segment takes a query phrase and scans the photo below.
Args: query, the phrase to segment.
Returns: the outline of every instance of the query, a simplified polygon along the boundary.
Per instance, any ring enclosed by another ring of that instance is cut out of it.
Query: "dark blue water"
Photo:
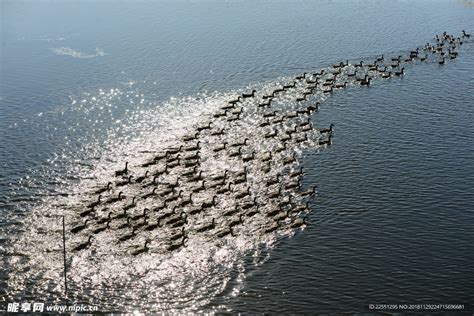
[[[1,261],[0,302],[40,296],[42,300],[61,301],[58,258],[45,256],[35,234],[28,234],[37,221],[57,233],[58,224],[47,220],[73,201],[57,198],[58,193],[81,192],[84,181],[104,182],[105,174],[128,158],[140,161],[139,149],[153,147],[197,122],[238,91],[250,86],[264,89],[288,76],[308,70],[315,70],[348,59],[353,63],[383,55],[395,56],[431,41],[434,34],[474,32],[474,7],[467,1],[362,2],[358,1],[295,1],[269,2],[231,1],[145,2],[53,3],[46,1],[1,1],[0,112],[0,205],[1,209],[0,238]],[[195,283],[184,272],[163,283],[150,283],[166,272],[172,264],[138,267],[140,272],[151,268],[143,285],[135,275],[116,277],[128,262],[100,271],[126,288],[125,293],[109,291],[89,280],[76,288],[78,301],[120,310],[159,311],[163,310],[236,311],[247,313],[368,313],[368,303],[457,303],[474,305],[474,246],[474,123],[474,45],[467,43],[460,50],[459,58],[444,65],[416,62],[406,67],[407,74],[401,79],[375,81],[370,88],[353,87],[339,91],[326,100],[312,122],[317,126],[336,125],[333,145],[324,150],[304,149],[300,163],[306,170],[303,185],[318,185],[318,196],[311,203],[308,227],[291,238],[285,236],[268,241],[247,236],[231,247],[192,257],[177,257],[195,267]],[[37,249],[35,258],[26,260],[20,248]],[[71,277],[78,281],[88,273],[75,270]],[[104,254],[103,267],[117,260]],[[139,287],[154,284],[150,294]],[[46,279],[50,287],[34,289]]]

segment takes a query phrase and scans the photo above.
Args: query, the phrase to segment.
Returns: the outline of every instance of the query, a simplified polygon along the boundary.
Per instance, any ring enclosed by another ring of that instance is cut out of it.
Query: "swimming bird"
[[[272,153],[270,152],[266,152],[260,160],[263,162],[269,161],[272,160]]]
[[[402,56],[400,54],[399,56],[395,58],[391,58],[392,61],[400,61],[400,60]]]
[[[198,128],[196,129],[200,132],[204,130],[210,129],[211,127],[212,124],[213,126],[213,122],[210,122],[206,125],[196,127]]]
[[[128,234],[124,235],[119,238],[119,241],[124,242],[122,241],[126,241],[133,238],[134,236],[135,238],[136,232],[136,228],[134,227],[132,227],[132,231]]]
[[[372,78],[369,77],[368,79],[361,81],[360,82],[361,85],[365,85],[370,86],[370,85]]]
[[[254,97],[254,96],[256,92],[256,90],[252,90],[251,93],[242,93],[242,98],[249,98]]]
[[[295,137],[294,141],[296,142],[294,143],[300,143],[308,140],[307,134],[305,133],[300,136],[296,137]]]
[[[258,107],[270,107],[271,105],[272,100],[271,98],[267,98],[265,102],[262,102],[258,104]]]
[[[213,136],[215,136],[224,135],[225,129],[226,128],[222,128],[218,130],[215,130],[211,131],[210,135]]]
[[[147,178],[149,171],[147,170],[144,175],[136,178],[135,181],[136,183],[140,183],[144,181],[143,180]]]
[[[185,242],[187,239],[187,237],[185,236],[183,236],[181,242],[177,244],[173,244],[173,243],[168,246],[167,249],[167,250],[171,252],[172,251],[176,250],[182,247],[185,247]]]
[[[298,75],[294,78],[297,80],[300,80],[305,78],[307,74],[305,71],[302,75]]]
[[[271,178],[266,182],[267,186],[271,186],[279,183],[280,181],[281,174],[277,174],[274,178]]]
[[[103,217],[97,220],[98,225],[99,224],[102,224],[108,221],[111,221],[112,219],[113,212],[109,212],[107,217]],[[104,211],[107,209],[102,210]]]
[[[215,228],[215,218],[212,218],[212,222],[208,224],[206,224],[196,229],[197,232],[204,232],[208,230],[211,230]]]
[[[264,230],[266,234],[267,233],[270,233],[278,229],[280,225],[279,224],[278,222],[273,221],[270,225],[266,226]]]
[[[159,227],[161,227],[161,220],[157,220],[154,224],[148,224],[144,229],[148,231],[152,231]]]
[[[294,221],[293,220],[293,224],[292,222],[290,226],[292,228],[297,228],[301,227],[305,225],[307,225],[307,224],[304,217],[303,218],[299,217]]]
[[[311,196],[315,194],[316,192],[316,186],[314,186],[310,188],[305,191],[300,192],[299,194],[302,196]]]
[[[86,219],[83,224],[76,226],[75,227],[71,229],[71,233],[73,233],[74,234],[79,232],[83,230],[87,227],[87,224],[89,220],[90,219]]]
[[[227,175],[229,171],[226,169],[223,174],[217,175],[218,176],[213,176],[211,179],[215,181],[223,180],[226,179]]]
[[[241,152],[242,154],[241,150],[242,148],[241,147],[237,148],[237,149],[230,152],[229,152],[228,156],[230,157],[234,157],[241,156]]]
[[[290,157],[286,157],[286,158],[282,160],[283,165],[287,165],[293,163],[297,162],[296,161],[296,155],[294,152],[293,155]]]
[[[242,97],[240,96],[236,99],[235,99],[228,101],[228,103],[234,105],[239,102],[240,102]]]
[[[441,59],[438,63],[441,65],[445,64],[445,61],[446,57],[443,57],[442,60]]]
[[[271,192],[268,194],[268,198],[270,199],[274,199],[277,198],[281,195],[281,187],[276,191]]]
[[[87,242],[85,242],[76,246],[73,250],[74,251],[78,251],[83,250],[87,248],[91,245],[91,241],[93,236],[91,234],[88,238]]]
[[[319,146],[330,145],[332,144],[332,135],[330,134],[327,140],[319,140]]]
[[[390,78],[392,73],[393,72],[390,71],[382,73],[382,78]]]
[[[143,194],[141,197],[142,199],[146,199],[154,195],[156,195],[156,188],[157,190],[156,186],[151,192]]]
[[[148,245],[151,243],[151,240],[146,240],[143,248],[140,248],[136,250],[132,251],[131,255],[136,256],[149,251]]]
[[[234,235],[232,227],[227,227],[229,228],[223,229],[221,230],[216,233],[216,235],[217,237],[222,238],[230,234],[231,236],[235,236]]]
[[[155,183],[155,179],[160,176],[166,173],[168,173],[168,168],[170,168],[167,163],[167,165],[162,169],[158,170],[153,173],[153,183]]]
[[[193,145],[186,147],[183,148],[184,151],[195,151],[200,149],[200,141],[199,141],[194,145]]]
[[[178,206],[183,207],[188,205],[192,205],[193,203],[192,197],[192,193],[190,193],[188,199],[182,199],[181,201],[178,205]]]
[[[114,203],[119,201],[127,197],[123,196],[123,192],[121,191],[120,191],[117,197],[109,199],[106,203]]]
[[[133,175],[130,175],[126,180],[120,181],[116,183],[116,186],[124,186],[130,183],[131,183],[131,179],[133,178]]]
[[[300,167],[299,171],[295,171],[289,174],[290,179],[291,178],[294,178],[299,177],[304,175],[303,168],[304,167]]]
[[[97,201],[93,202],[88,205],[87,204],[87,208],[94,208],[100,204],[101,200],[101,195],[99,195]]]
[[[246,177],[248,172],[248,168],[246,165],[243,170],[235,173],[234,176],[237,177]]]
[[[192,191],[193,193],[197,193],[202,191],[206,189],[205,185],[206,181],[207,180],[202,180],[202,181],[201,185],[193,188]]]
[[[254,199],[252,201],[246,202],[242,204],[238,204],[238,205],[242,210],[246,210],[253,207],[257,205],[257,197],[254,197]]]
[[[217,197],[215,194],[210,202],[202,202],[201,207],[201,209],[205,209],[210,208],[216,205],[216,201]]]
[[[305,204],[301,205],[299,205],[292,210],[294,213],[298,213],[302,212],[309,213],[311,210],[309,206],[309,202],[307,201]]]
[[[185,177],[189,177],[196,173],[197,170],[197,166],[196,166],[192,167],[192,168],[185,171],[181,173],[181,176]]]
[[[237,142],[230,144],[230,147],[239,147],[247,145],[247,142],[250,140],[247,138],[245,138],[243,142]]]
[[[224,211],[224,213],[222,213],[222,215],[227,216],[231,216],[237,213],[239,210],[236,205],[236,207],[231,208]]]
[[[472,36],[470,34],[465,32],[465,30],[462,30],[463,36],[464,37],[470,38],[468,37]]]
[[[113,182],[108,182],[107,186],[99,189],[94,192],[96,194],[100,194],[110,190],[112,183]]]
[[[275,129],[270,132],[264,135],[265,138],[272,138],[276,136],[277,134],[277,130]]]
[[[285,189],[288,190],[298,188],[301,186],[301,179],[299,179],[295,182],[292,182],[288,184],[285,185]]]
[[[97,234],[106,230],[107,229],[109,229],[110,221],[107,221],[105,226],[99,227],[92,231],[93,234]]]
[[[316,130],[320,132],[321,134],[328,133],[333,133],[335,124],[330,124],[329,128],[317,128]]]
[[[141,219],[139,218],[144,218],[148,215],[147,214],[150,210],[148,208],[144,208],[142,213],[141,214],[133,215],[135,216],[130,216],[132,220],[134,220],[135,221]]]
[[[399,71],[394,71],[394,73],[396,76],[400,76],[404,74],[404,68],[400,68],[402,69]]]
[[[124,175],[128,173],[128,162],[125,163],[125,168],[121,170],[119,170],[115,172],[115,176],[120,176]]]
[[[183,227],[179,230],[180,231],[170,236],[170,240],[176,240],[181,239],[186,235],[185,228],[186,227]]]
[[[234,219],[229,223],[229,227],[232,228],[235,226],[243,223],[243,214],[240,214],[238,218],[239,219]]]
[[[198,132],[197,132],[193,135],[187,135],[183,137],[183,141],[187,142],[189,141],[196,140],[198,138],[200,133]],[[224,114],[225,115],[227,111],[225,111]],[[214,116],[216,117],[215,114]]]
[[[232,191],[231,188],[231,184],[230,181],[226,187],[222,187],[217,190],[216,193],[219,194],[224,194],[228,192]]]
[[[133,201],[129,204],[124,206],[123,209],[124,210],[128,210],[136,206],[136,205],[135,201],[136,197],[133,197],[132,200]]]
[[[275,215],[273,219],[278,222],[279,221],[286,219],[289,215],[289,211],[287,210],[285,211],[279,212],[279,213]]]
[[[245,197],[250,195],[250,187],[246,187],[248,188],[244,191],[241,191],[236,194],[235,197],[237,199],[241,199]]]

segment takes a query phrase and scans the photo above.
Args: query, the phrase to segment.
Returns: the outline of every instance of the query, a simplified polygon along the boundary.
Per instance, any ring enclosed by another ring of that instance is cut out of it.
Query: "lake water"
[[[305,71],[315,71],[348,59],[351,64],[374,60],[379,56],[398,56],[434,40],[433,36],[445,31],[460,37],[462,29],[474,34],[474,3],[466,1],[241,1],[127,1],[117,2],[1,1],[0,110],[0,311],[10,302],[39,301],[50,304],[63,302],[61,215],[65,215],[68,226],[78,221],[77,208],[87,202],[83,192],[109,182],[112,173],[129,160],[134,167],[148,160],[150,151],[179,143],[176,139],[191,130],[191,126],[206,122],[226,101],[247,90],[265,91]],[[311,200],[306,229],[256,235],[257,221],[239,226],[239,236],[216,241],[210,237],[190,239],[186,248],[171,255],[155,252],[132,258],[125,248],[112,246],[110,236],[98,238],[95,248],[69,257],[69,301],[97,306],[104,311],[226,311],[247,313],[324,314],[365,314],[370,304],[465,304],[465,314],[471,315],[474,302],[474,120],[474,45],[471,38],[458,49],[459,57],[440,66],[435,59],[407,64],[404,77],[374,81],[370,87],[351,86],[321,99],[321,110],[310,118],[317,128],[335,124],[333,144],[327,148],[301,147],[294,148],[306,173],[302,180],[304,189],[317,184],[318,194]],[[249,136],[257,154],[270,149],[256,139],[260,131],[251,119],[228,138],[237,141]],[[263,203],[265,189],[257,172],[251,193]],[[215,160],[205,172],[232,167],[232,163]],[[278,106],[297,109],[292,93]],[[68,236],[68,245],[82,241],[86,235]]]

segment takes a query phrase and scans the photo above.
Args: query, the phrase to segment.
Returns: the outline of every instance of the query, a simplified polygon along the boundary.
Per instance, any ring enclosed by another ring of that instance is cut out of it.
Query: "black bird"
[[[196,140],[198,138],[199,134],[199,132],[197,132],[193,135],[187,135],[183,137],[183,141],[187,142],[189,141]]]
[[[143,182],[144,179],[147,178],[149,171],[147,170],[144,175],[136,178],[135,181],[136,183],[140,183]]]
[[[300,195],[303,196],[311,196],[315,194],[316,192],[316,186],[314,186],[310,188],[305,191],[300,192]]]
[[[81,225],[79,225],[71,229],[71,233],[75,234],[76,233],[81,231],[87,227],[87,222],[88,224],[89,219],[87,219],[83,222],[85,223]]]
[[[237,199],[241,199],[245,197],[250,195],[250,187],[247,187],[247,190],[239,192],[235,195],[236,200]]]
[[[264,233],[270,233],[278,229],[279,227],[279,223],[274,221],[270,225],[266,226],[264,231],[266,232]]]
[[[217,237],[222,238],[230,234],[231,236],[235,236],[234,235],[232,227],[228,227],[228,228],[218,231],[216,234]]]
[[[404,68],[400,68],[402,69],[399,71],[394,71],[394,73],[396,76],[400,76],[404,74]]]
[[[216,205],[216,202],[217,196],[213,196],[212,200],[210,201],[212,202],[202,202],[201,207],[201,209],[204,209],[209,208]]]
[[[104,192],[109,191],[112,184],[112,182],[108,182],[107,186],[99,189],[93,193],[97,194],[100,194]]]
[[[471,35],[470,34],[465,32],[465,30],[462,30],[463,34],[463,37],[468,37],[468,39]]]
[[[239,147],[247,145],[247,141],[250,139],[246,138],[245,138],[243,142],[238,142],[231,144],[230,143],[230,147]]]
[[[121,170],[119,170],[115,172],[115,176],[120,176],[124,175],[128,173],[128,162],[125,163],[125,168]]]
[[[107,202],[108,203],[114,203],[119,201],[125,198],[125,196],[123,196],[123,192],[121,191],[120,191],[117,197],[109,199]]]
[[[97,220],[98,225],[99,224],[102,224],[108,221],[111,221],[112,219],[113,212],[109,212],[107,217],[104,217]]]
[[[179,232],[176,233],[170,236],[170,239],[173,240],[177,240],[182,238],[186,235],[185,231],[185,227],[182,227]]]
[[[130,175],[126,180],[120,181],[116,183],[116,186],[124,186],[130,183],[131,183],[131,179],[133,178],[133,175]]]
[[[209,122],[208,125],[201,126],[197,127],[197,130],[200,132],[207,129],[210,129],[213,124],[212,122]]]
[[[297,162],[296,161],[296,155],[294,152],[293,155],[290,157],[286,157],[288,158],[283,159],[282,163],[284,164],[282,165],[287,165],[293,163]]]
[[[172,244],[167,247],[167,250],[170,251],[170,252],[178,249],[185,246],[185,242],[187,238],[186,236],[183,236],[181,242],[177,244]]]
[[[196,229],[198,230],[195,231],[199,232],[202,232],[216,228],[215,227],[215,218],[212,218],[212,222],[208,224],[202,226]]]
[[[78,251],[83,250],[87,248],[91,245],[91,241],[93,236],[91,234],[88,238],[88,241],[78,245],[72,250],[74,251]]]
[[[295,171],[289,174],[289,177],[292,178],[299,177],[304,175],[303,168],[304,167],[302,167],[301,166],[299,171]]]
[[[99,195],[98,198],[98,200],[89,204],[89,205],[86,206],[89,208],[94,208],[100,204],[101,200],[101,195]]]
[[[332,135],[330,134],[327,140],[319,140],[319,146],[330,145],[332,144]]]
[[[92,231],[93,234],[97,234],[106,230],[107,229],[109,229],[110,221],[107,221],[106,225],[101,227],[99,227]]]
[[[149,251],[148,244],[151,243],[151,240],[146,240],[143,248],[138,249],[132,252],[133,257],[138,255]]]
[[[242,98],[247,98],[254,97],[254,96],[256,92],[256,90],[252,90],[251,93],[242,93]]]
[[[334,124],[330,124],[329,128],[320,128],[316,129],[322,134],[327,133],[333,133],[334,128]]]
[[[132,229],[131,233],[121,236],[119,239],[120,242],[126,241],[134,237],[136,233],[136,228],[134,227],[132,227]]]

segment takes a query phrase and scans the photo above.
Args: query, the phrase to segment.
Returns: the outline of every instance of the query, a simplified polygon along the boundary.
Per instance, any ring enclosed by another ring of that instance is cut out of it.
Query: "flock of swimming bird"
[[[319,111],[320,107],[317,96],[325,96],[337,90],[351,86],[369,86],[375,78],[385,79],[404,75],[406,64],[413,62],[435,62],[443,65],[448,60],[457,58],[459,46],[471,35],[463,31],[462,37],[457,37],[444,33],[435,37],[435,41],[399,56],[387,58],[382,55],[372,62],[351,64],[347,61],[338,63],[314,73],[304,73],[295,77],[291,82],[277,86],[271,91],[259,93],[253,90],[229,101],[213,114],[212,120],[208,123],[198,126],[180,139],[181,145],[162,149],[150,156],[149,160],[136,166],[130,166],[127,161],[124,168],[115,172],[115,180],[94,190],[91,199],[78,212],[79,222],[70,232],[83,240],[72,249],[80,251],[91,247],[99,234],[111,233],[117,243],[132,243],[131,255],[137,255],[151,251],[171,252],[186,246],[186,241],[196,235],[202,235],[211,238],[223,238],[239,235],[239,229],[247,224],[259,222],[257,234],[271,233],[282,228],[294,229],[305,225],[305,215],[311,211],[307,199],[316,194],[316,186],[305,189],[302,182],[303,169],[295,167],[299,164],[295,149],[324,147],[332,144],[334,124],[326,128],[315,128],[311,121],[311,115]],[[291,102],[296,110],[277,107],[282,98],[296,98]],[[252,132],[244,139],[239,133],[248,125],[253,126]]]

